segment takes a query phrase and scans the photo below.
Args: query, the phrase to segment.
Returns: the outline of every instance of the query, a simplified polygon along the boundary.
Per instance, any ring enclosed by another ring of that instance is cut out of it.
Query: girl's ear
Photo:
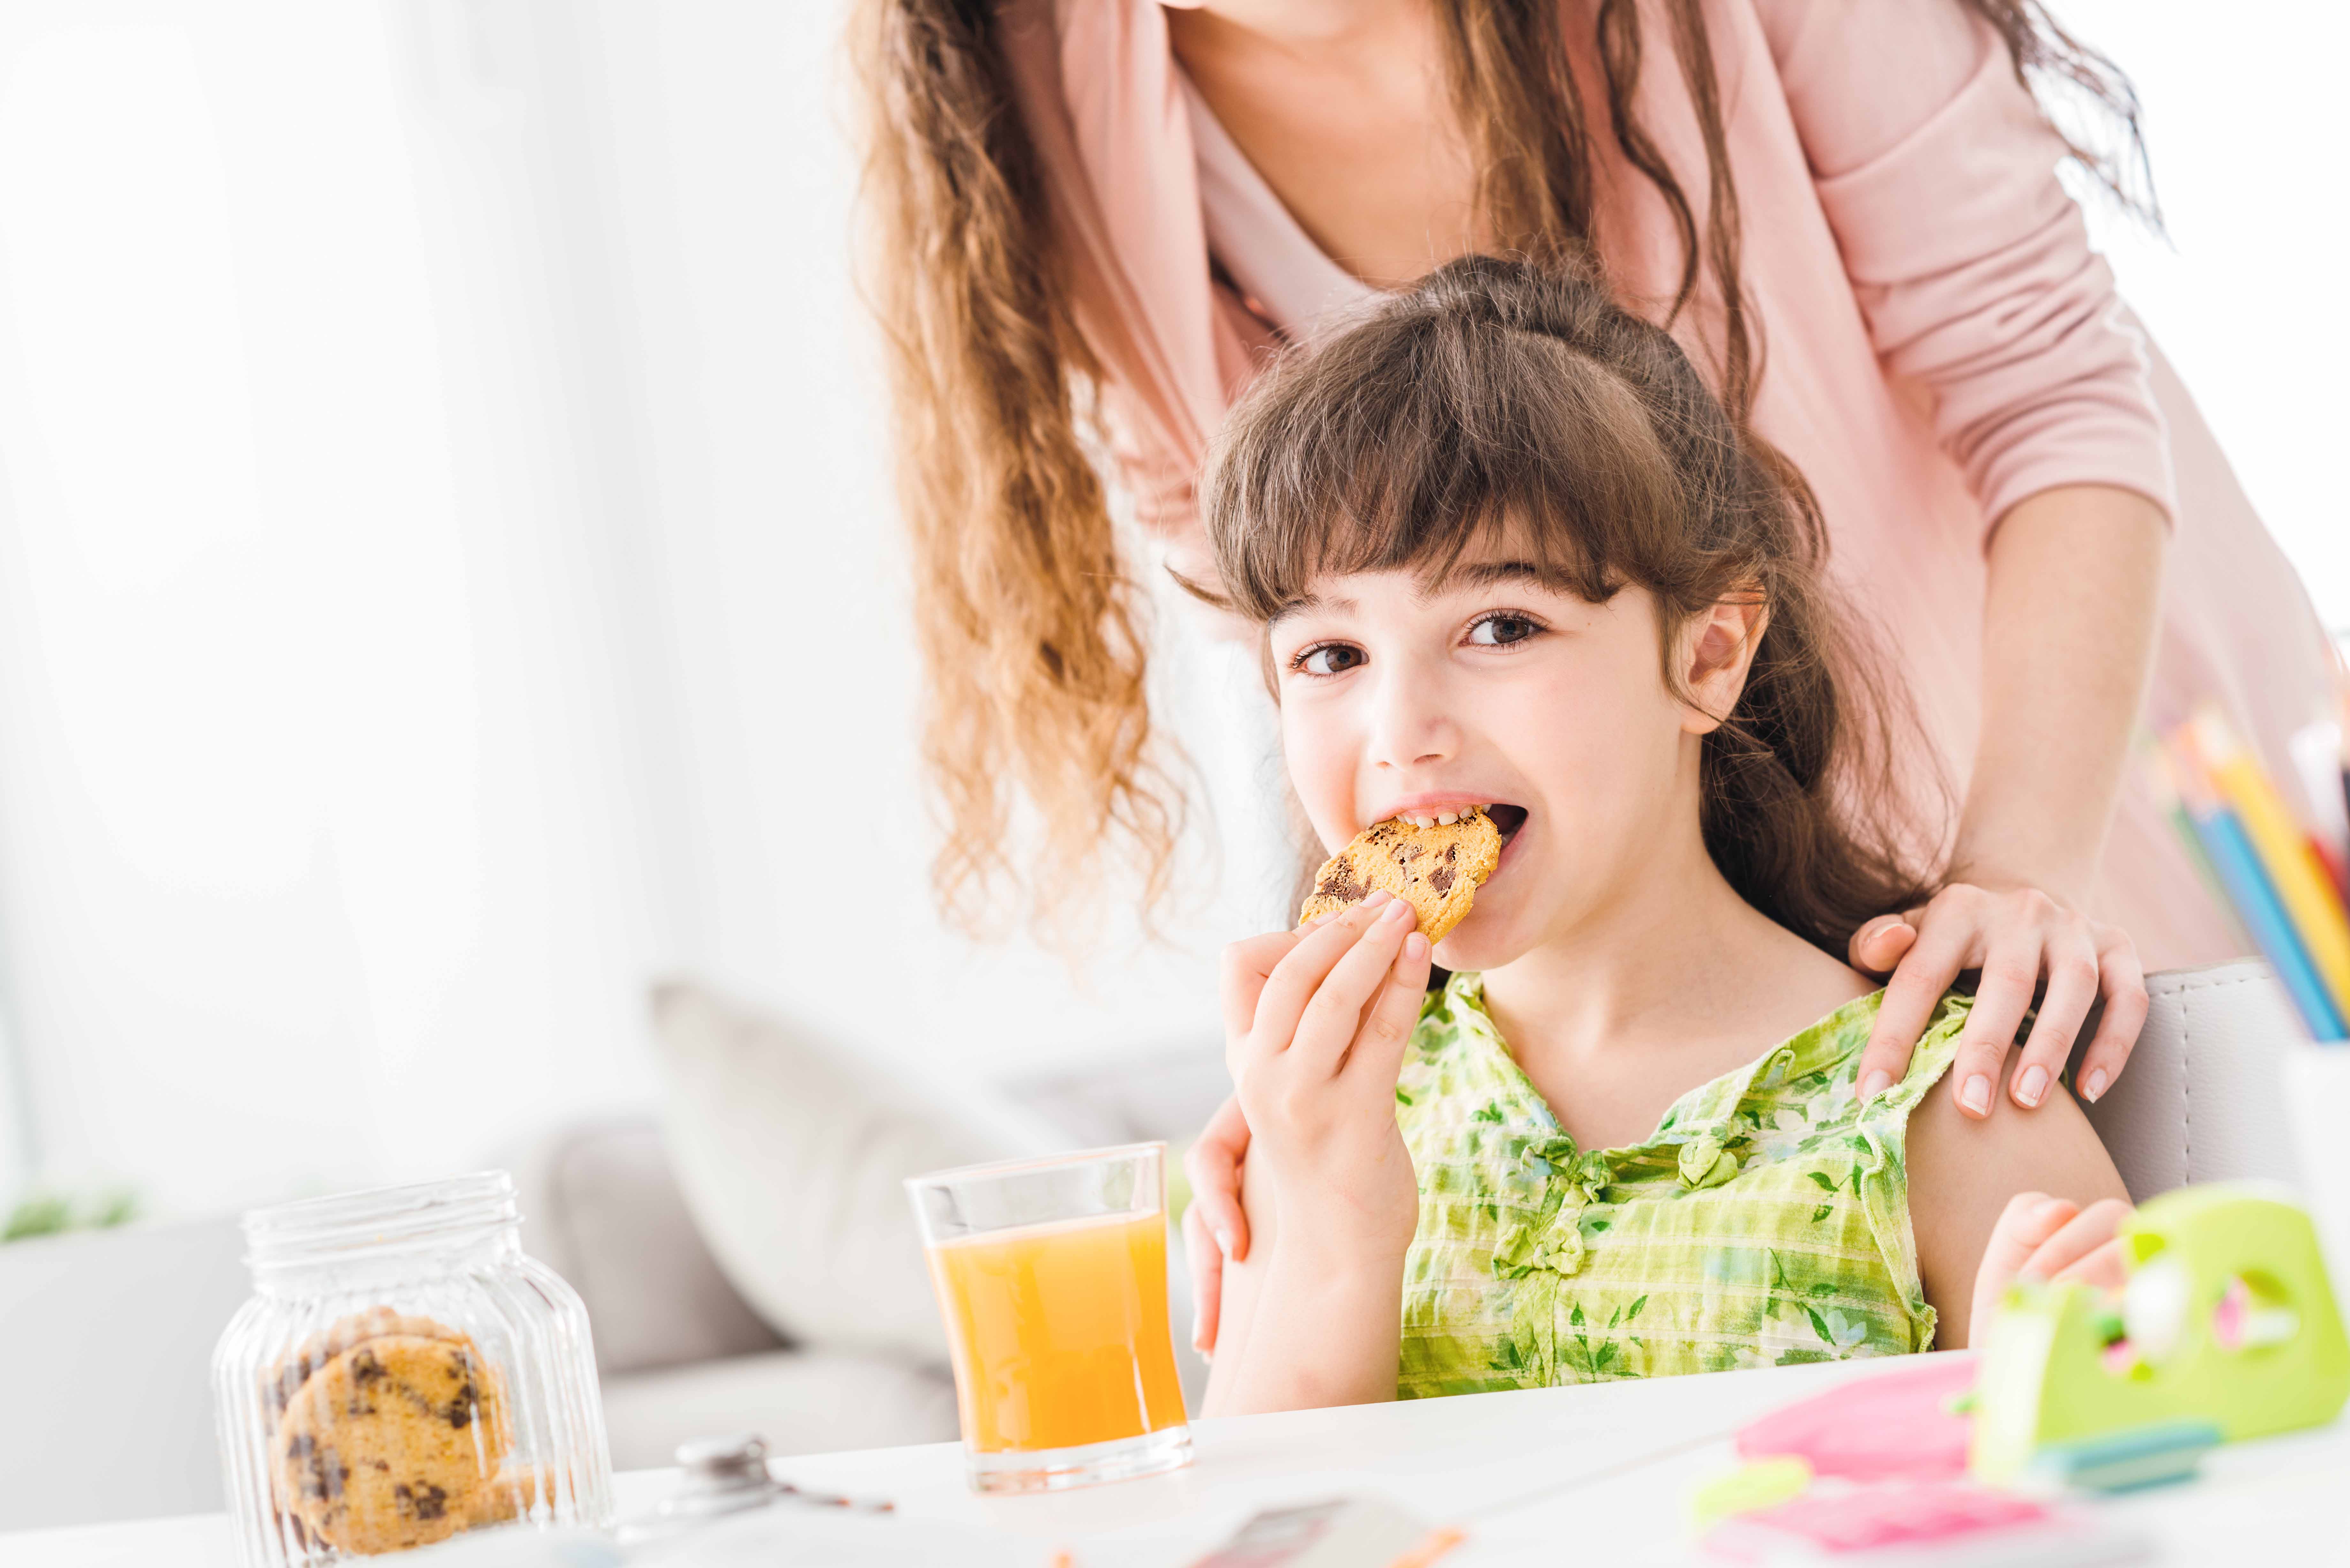
[[[1724,597],[1690,620],[1684,628],[1678,655],[1679,671],[1688,697],[1682,726],[1686,732],[1701,736],[1717,729],[1735,707],[1751,670],[1752,660],[1768,622],[1768,607],[1760,592],[1748,591]]]

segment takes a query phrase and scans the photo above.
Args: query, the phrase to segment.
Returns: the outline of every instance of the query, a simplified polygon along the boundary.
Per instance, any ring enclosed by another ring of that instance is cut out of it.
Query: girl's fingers
[[[1260,1057],[1285,1050],[1295,1037],[1303,1013],[1331,970],[1352,948],[1360,933],[1392,899],[1385,892],[1376,892],[1326,925],[1306,933],[1274,967],[1260,992],[1253,1022],[1248,1032],[1252,1048]]]
[[[2016,1193],[2007,1203],[1993,1229],[1979,1267],[1971,1299],[1969,1342],[1979,1345],[2002,1293],[2039,1249],[2078,1212],[2077,1204],[2036,1191]]]
[[[1399,1075],[1402,1055],[1417,1023],[1426,992],[1432,952],[1424,936],[1415,929],[1404,939],[1386,976],[1383,986],[1365,1016],[1341,1071],[1391,1093]]]
[[[1923,911],[1917,927],[1917,940],[1894,970],[1856,1072],[1856,1092],[1864,1100],[1905,1076],[1912,1052],[1942,997],[1969,959],[1973,929],[1944,905]]]
[[[2034,1190],[2014,1194],[2003,1210],[1984,1252],[1980,1271],[1996,1276],[2001,1284],[2015,1277],[2043,1246],[2080,1212],[2077,1204]]]
[[[1260,994],[1274,969],[1295,948],[1305,933],[1292,929],[1268,932],[1226,945],[1222,955],[1220,990],[1223,1024],[1228,1041],[1248,1035],[1253,1024]]]
[[[2123,1289],[2127,1282],[2127,1267],[2120,1241],[2116,1238],[2101,1244],[2052,1277],[2058,1279],[2075,1279],[2100,1289],[2111,1291]]]
[[[2052,939],[2044,951],[2046,986],[2035,1020],[2010,1080],[2009,1092],[2014,1103],[2029,1110],[2041,1105],[2061,1074],[2081,1026],[2099,992],[2099,969],[2095,945],[2085,931]]]
[[[1203,1355],[1211,1355],[1215,1345],[1221,1303],[1221,1277],[1224,1258],[1196,1200],[1185,1213],[1182,1226],[1186,1257],[1192,1285],[1194,1304],[1193,1347]]]
[[[2099,1100],[2124,1069],[2147,1017],[2149,1002],[2142,966],[2128,938],[2109,927],[2101,933],[2105,940],[2098,959],[2100,988],[2106,1005],[2101,1023],[2085,1053],[2075,1080],[2084,1101]]]
[[[1847,947],[1851,966],[1869,974],[1889,975],[1917,940],[1918,931],[1902,914],[1887,914],[1866,922],[1854,934]]]
[[[2098,1201],[2079,1211],[2037,1248],[2018,1272],[2019,1278],[2042,1281],[2058,1278],[2108,1242],[2115,1241],[2120,1222],[2131,1212],[2131,1205],[2119,1199],[2109,1199]]]
[[[2042,930],[2036,924],[2019,930],[1994,936],[1983,963],[1973,1006],[1962,1029],[1950,1076],[1954,1098],[1963,1115],[1981,1120],[1991,1114],[2002,1063],[2029,1007],[2041,975]]]
[[[1324,978],[1302,1014],[1291,1045],[1291,1058],[1301,1068],[1324,1075],[1335,1075],[1354,1042],[1367,1006],[1388,974],[1407,935],[1414,931],[1414,913],[1410,904],[1394,900],[1386,905]]]
[[[1246,1259],[1251,1235],[1241,1197],[1241,1167],[1252,1137],[1236,1095],[1223,1101],[1184,1157],[1184,1168],[1192,1193],[1187,1221],[1195,1214],[1224,1254],[1238,1262]]]

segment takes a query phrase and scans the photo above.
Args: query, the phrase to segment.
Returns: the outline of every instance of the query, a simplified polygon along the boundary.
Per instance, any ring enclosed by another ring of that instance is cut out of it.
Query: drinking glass
[[[1192,1452],[1173,1353],[1166,1285],[1165,1144],[1156,1142],[940,1171],[908,1181],[949,1337],[971,1485],[982,1492],[1042,1491],[1159,1473],[1188,1464]]]

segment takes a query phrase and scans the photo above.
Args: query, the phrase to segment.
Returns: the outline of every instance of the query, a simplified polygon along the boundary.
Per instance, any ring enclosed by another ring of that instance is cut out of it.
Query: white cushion
[[[991,1086],[900,1058],[872,1042],[834,1042],[811,1030],[743,1009],[695,983],[674,982],[655,988],[652,1005],[669,1091],[663,1106],[667,1146],[690,1211],[728,1279],[769,1325],[788,1339],[836,1350],[894,1354],[943,1366],[947,1350],[903,1179],[957,1165],[1043,1154],[1073,1145]]]
[[[727,1281],[690,1216],[654,1119],[649,1116],[582,1122],[561,1128],[508,1161],[521,1192],[524,1250],[564,1277],[579,1293],[588,1311],[598,1369],[608,1376],[749,1355],[780,1348],[777,1337]]]
[[[622,1470],[670,1466],[679,1445],[693,1438],[755,1431],[780,1455],[856,1449],[952,1439],[957,1433],[954,1387],[946,1374],[889,1359],[816,1351],[785,1350],[603,1378],[601,1384],[613,1465]]]

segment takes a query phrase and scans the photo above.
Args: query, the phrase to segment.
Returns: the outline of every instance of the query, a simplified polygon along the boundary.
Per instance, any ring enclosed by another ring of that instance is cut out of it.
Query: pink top
[[[2330,650],[2300,583],[2255,516],[2183,389],[2121,303],[2054,171],[2064,154],[1987,26],[1950,0],[1878,0],[1842,6],[1788,0],[1713,0],[1708,10],[1745,233],[1742,265],[1767,350],[1755,424],[1799,464],[1819,496],[1846,597],[1872,611],[1956,793],[1962,795],[1979,723],[1986,538],[2017,501],[2054,486],[2094,482],[2144,493],[2177,518],[2148,720],[2160,725],[2207,696],[2228,709],[2303,810],[2286,737],[2330,711]],[[1202,552],[1191,484],[1209,433],[1282,336],[1305,336],[1375,292],[1320,252],[1214,119],[1174,61],[1158,0],[1010,0],[1002,14],[1023,109],[1075,251],[1078,318],[1114,377],[1104,396],[1139,515],[1180,564],[1197,571]],[[2149,970],[2237,957],[2237,944],[2134,770],[2126,783],[2094,908],[2130,931]],[[1595,160],[1606,264],[1628,302],[1670,300],[1680,249],[1660,196],[1601,140]],[[1688,190],[1704,188],[1703,145],[1663,26],[1649,27],[1637,111]],[[1566,28],[1587,101],[1599,101],[1586,23]],[[1700,309],[1674,328],[1693,348]]]

